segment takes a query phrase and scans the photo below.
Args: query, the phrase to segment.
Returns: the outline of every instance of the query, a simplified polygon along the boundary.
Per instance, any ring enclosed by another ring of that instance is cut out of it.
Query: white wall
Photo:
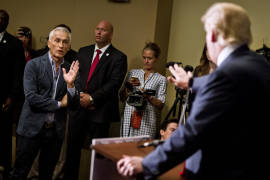
[[[129,69],[142,65],[140,60],[141,54],[141,50],[145,44],[145,41],[154,41],[158,0],[131,0],[130,3],[114,3],[107,0],[22,0],[1,0],[1,9],[7,10],[10,16],[10,23],[7,30],[14,35],[17,27],[22,26],[29,26],[32,30],[34,38],[34,48],[42,48],[46,43],[45,39],[48,35],[49,31],[56,25],[64,23],[71,27],[72,31],[72,48],[76,50],[83,46],[84,46],[94,43],[94,28],[99,21],[104,19],[110,21],[114,26],[113,44],[122,51],[127,54]],[[41,38],[44,42],[39,42]]]

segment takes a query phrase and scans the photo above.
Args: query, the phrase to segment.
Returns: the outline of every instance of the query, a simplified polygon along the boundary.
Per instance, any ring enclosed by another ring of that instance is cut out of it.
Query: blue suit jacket
[[[56,128],[59,138],[64,138],[65,126],[67,114],[67,108],[58,108],[58,101],[60,101],[67,92],[67,86],[65,81],[64,81],[62,69],[61,68],[65,68],[68,72],[70,65],[65,62],[61,65],[59,78],[57,86],[56,94],[55,99],[52,99],[53,74],[51,65],[49,60],[48,53],[44,55],[39,57],[32,60],[27,63],[25,68],[24,75],[24,86],[25,100],[18,125],[17,132],[20,135],[28,137],[33,137],[37,135],[40,131],[46,119],[49,112],[55,113],[56,123],[55,121]],[[79,106],[79,97],[77,91],[72,98],[68,92],[68,101],[69,107],[74,107]]]
[[[143,161],[145,179],[151,179],[168,170],[182,162],[199,149],[202,151],[202,158],[198,172],[194,175],[193,179],[219,179],[258,179],[258,176],[268,176],[267,170],[264,172],[262,162],[267,163],[269,154],[266,142],[269,142],[267,130],[269,118],[270,96],[270,66],[263,57],[249,50],[247,46],[242,46],[233,52],[213,73],[208,76],[208,80],[199,88],[186,124],[184,126],[180,126],[164,144],[156,148],[154,152],[149,154]]]
[[[202,156],[202,154],[201,150],[198,150],[185,161],[185,171],[184,169],[185,174],[182,176],[186,176],[189,175],[189,176],[193,175],[193,174],[198,172],[200,168],[200,164]],[[201,87],[207,82],[209,75],[205,75],[200,77],[194,78],[192,86],[192,98],[194,101],[194,99],[200,88]],[[192,105],[192,102],[189,103]]]

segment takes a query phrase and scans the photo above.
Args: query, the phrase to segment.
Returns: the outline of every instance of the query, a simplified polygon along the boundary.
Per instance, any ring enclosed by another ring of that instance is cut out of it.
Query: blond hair
[[[221,45],[228,45],[236,43],[245,43],[249,45],[252,41],[252,37],[250,27],[251,23],[249,17],[244,9],[238,5],[232,3],[228,3],[225,2],[221,3],[216,3],[212,5],[202,17],[201,19],[204,24],[205,28],[205,29],[209,29],[213,30],[217,33],[218,41]]]

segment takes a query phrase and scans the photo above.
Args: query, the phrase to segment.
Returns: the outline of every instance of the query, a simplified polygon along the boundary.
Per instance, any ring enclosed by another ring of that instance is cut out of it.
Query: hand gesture
[[[123,176],[133,176],[135,175],[143,172],[143,168],[142,164],[143,158],[138,156],[128,156],[124,155],[122,159],[120,159],[117,163],[117,169],[120,175],[121,174]]]
[[[182,67],[177,65],[178,64],[174,64],[174,66],[170,66],[169,69],[173,76],[170,76],[167,78],[169,82],[173,83],[176,86],[182,89],[187,89],[188,87],[189,80],[192,76],[192,73],[190,71],[186,72]]]
[[[133,88],[135,86],[140,86],[140,82],[138,78],[136,77],[132,77],[129,79],[129,83],[132,84]]]
[[[74,86],[74,82],[76,78],[77,73],[79,69],[79,64],[78,60],[74,61],[73,61],[68,72],[68,74],[65,69],[66,68],[62,68],[64,80],[66,81],[67,85],[69,88],[73,88]]]

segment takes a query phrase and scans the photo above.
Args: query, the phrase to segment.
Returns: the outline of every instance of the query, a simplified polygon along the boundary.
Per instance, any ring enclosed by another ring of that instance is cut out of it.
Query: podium
[[[90,173],[90,180],[102,180],[106,179],[115,180],[127,180],[131,179],[134,180],[134,178],[129,178],[123,177],[118,174],[116,167],[116,162],[121,159],[123,155],[140,156],[144,157],[155,149],[152,147],[138,148],[138,145],[151,140],[151,138],[147,136],[137,136],[139,137],[115,138],[111,138],[93,139],[91,148],[92,148],[91,166]],[[183,169],[183,163],[177,166],[158,177],[158,180],[185,180],[179,174]]]

